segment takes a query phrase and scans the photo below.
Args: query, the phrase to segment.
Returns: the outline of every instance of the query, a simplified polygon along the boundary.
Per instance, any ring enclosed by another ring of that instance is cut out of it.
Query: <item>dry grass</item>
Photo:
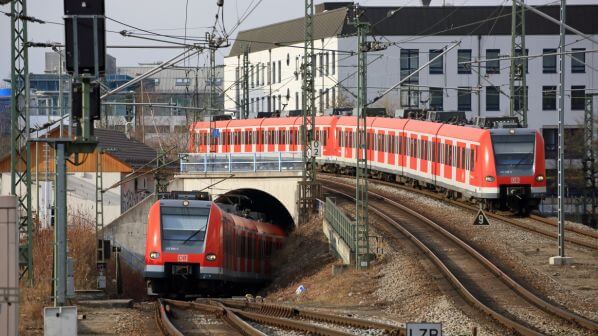
[[[268,299],[275,301],[286,301],[333,306],[349,306],[363,304],[376,289],[380,270],[386,262],[383,258],[372,263],[372,267],[366,271],[357,271],[350,266],[340,275],[332,275],[332,266],[342,264],[330,250],[328,242],[322,231],[322,217],[314,217],[309,223],[296,229],[289,237],[285,246],[275,259],[275,269],[276,277],[264,293]],[[294,293],[299,285],[303,285],[306,290],[300,296]]]
[[[20,333],[26,335],[43,333],[43,307],[52,305],[52,292],[53,254],[54,233],[52,228],[44,229],[38,226],[34,231],[33,238],[33,256],[34,286],[29,286],[25,280],[21,281]],[[79,212],[74,212],[69,215],[68,242],[69,256],[75,259],[74,267],[75,283],[75,288],[82,289],[95,288],[95,229],[91,220]]]

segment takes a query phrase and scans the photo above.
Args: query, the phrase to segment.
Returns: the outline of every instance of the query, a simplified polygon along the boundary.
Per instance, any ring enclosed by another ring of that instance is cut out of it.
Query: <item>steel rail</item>
[[[344,336],[353,335],[353,334],[341,331],[331,329],[326,327],[320,326],[307,322],[285,318],[276,317],[242,310],[234,308],[229,308],[230,311],[247,319],[260,323],[285,329],[291,329],[306,332],[311,335],[332,336]]]
[[[239,309],[248,309],[268,315],[289,318],[301,318],[347,326],[364,329],[376,329],[383,330],[386,335],[395,335],[404,336],[406,332],[404,328],[384,323],[362,319],[351,317],[332,314],[311,310],[288,306],[265,303],[249,302],[245,300],[223,299],[225,300],[217,300],[227,306]]]
[[[422,195],[428,196],[447,203],[453,205],[476,212],[479,208],[469,204],[460,201],[448,199],[441,195],[432,191],[422,190],[407,186],[380,180],[370,179],[371,182],[375,184],[384,185],[399,189],[405,190],[418,193]],[[511,218],[491,212],[486,212],[486,215],[491,218],[496,219],[532,232],[538,233],[551,238],[557,238],[558,234],[555,232],[551,232],[540,229],[531,224],[526,223],[516,219]],[[598,242],[593,243],[574,237],[565,236],[565,240],[576,245],[596,250],[598,247]],[[598,234],[593,232],[588,232],[574,227],[570,227],[565,230],[584,236],[587,239],[598,238]],[[542,217],[532,215],[530,218],[539,222],[545,225],[552,225],[556,227],[556,223],[550,223],[548,219],[541,220],[537,219]],[[337,176],[333,174],[323,174],[321,175],[332,176]]]
[[[571,231],[579,234],[582,235],[598,239],[598,232],[589,231],[580,229],[581,228],[574,227],[570,227],[565,229],[568,231]],[[554,227],[558,227],[556,221],[552,220],[551,219],[531,214],[533,215],[529,215],[529,218],[546,224]]]
[[[436,223],[419,213],[382,195],[370,191],[369,194],[417,218],[427,224],[466,251],[479,262],[498,277],[508,286],[529,302],[535,305],[542,310],[549,313],[593,331],[598,331],[598,323],[589,319],[557,306],[542,299],[521,285],[471,246]],[[402,232],[424,250],[433,260],[436,263],[440,262],[443,266],[439,266],[450,273],[450,278],[455,278],[459,284],[456,284],[460,291],[465,288],[456,278],[454,275],[434,253],[422,242],[396,221],[385,214],[379,209],[372,205],[372,209],[382,217],[389,221]],[[325,181],[324,183],[330,183],[354,189],[352,185],[334,181]],[[532,331],[531,336],[536,332],[520,324],[520,326],[524,328],[522,334],[526,332]],[[335,191],[347,197],[353,198],[349,195],[324,186],[325,188]],[[501,314],[482,304],[485,307],[504,318]],[[474,296],[467,289],[468,296]]]
[[[187,309],[201,311],[214,315],[226,322],[228,325],[237,330],[244,335],[253,336],[267,336],[267,335],[256,329],[243,320],[228,308],[216,305],[189,302],[163,299],[158,299],[158,307],[156,316],[157,322],[164,335],[173,336],[184,336],[171,322],[166,312],[165,305],[166,304],[182,309]]]

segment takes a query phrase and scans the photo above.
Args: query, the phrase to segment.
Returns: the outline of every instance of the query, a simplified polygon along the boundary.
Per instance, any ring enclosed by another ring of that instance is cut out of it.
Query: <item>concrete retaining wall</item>
[[[327,238],[330,243],[331,249],[333,249],[342,260],[344,264],[348,265],[353,264],[354,260],[354,255],[351,251],[349,246],[334,229],[324,218],[323,220],[323,231]]]
[[[157,199],[156,195],[152,194],[127,211],[104,227],[104,233],[105,239],[111,240],[113,245],[121,247],[122,251],[121,258],[134,269],[138,271],[143,271],[144,263],[147,221],[149,210],[151,206]]]

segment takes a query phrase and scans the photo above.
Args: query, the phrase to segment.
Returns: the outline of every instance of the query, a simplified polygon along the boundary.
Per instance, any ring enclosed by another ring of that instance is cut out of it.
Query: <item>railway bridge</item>
[[[216,202],[231,205],[242,203],[253,211],[266,214],[266,218],[289,232],[298,222],[298,212],[299,183],[302,178],[302,169],[301,152],[278,152],[280,153],[246,154],[181,154],[180,171],[169,184],[169,190],[190,191],[208,191]],[[121,256],[131,267],[140,271],[143,269],[144,261],[147,216],[151,205],[157,200],[156,195],[151,195],[110,223],[104,229],[105,237],[121,248]]]

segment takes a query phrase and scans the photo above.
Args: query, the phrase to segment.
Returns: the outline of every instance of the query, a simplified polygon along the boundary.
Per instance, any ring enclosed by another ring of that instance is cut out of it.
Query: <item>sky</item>
[[[106,0],[106,16],[136,27],[165,34],[184,35],[185,18],[187,14],[187,36],[203,37],[214,23],[217,10],[216,0]],[[244,30],[294,18],[304,16],[304,0],[224,0],[224,26],[233,39],[239,30]],[[139,63],[149,63],[166,60],[178,54],[181,50],[171,49],[108,49],[108,53],[116,57],[118,66],[133,66]],[[63,0],[27,0],[28,15],[47,21],[63,23]],[[62,25],[49,23],[44,24],[28,23],[28,37],[31,42],[64,42],[64,29]],[[10,18],[0,13],[0,53],[0,79],[10,78]],[[495,5],[499,4],[510,5],[510,0],[432,0],[431,6],[450,5]],[[128,37],[124,37],[117,33],[107,32],[107,45],[154,45],[159,43]],[[29,68],[31,73],[41,73],[44,69],[44,53],[52,49],[29,48]],[[360,4],[366,6],[420,6],[420,0],[360,0]],[[107,29],[117,32],[130,29],[107,19]],[[207,64],[207,55],[202,55],[197,59],[193,59],[189,65],[198,65],[202,66]],[[557,4],[559,1],[545,0],[526,0],[530,4]],[[569,0],[567,4],[592,4],[597,0]],[[219,49],[217,63],[221,64],[224,56],[228,53],[228,49]],[[255,8],[237,28],[233,29],[248,10]],[[10,12],[10,5],[0,5],[0,11]],[[323,1],[315,0],[316,4]]]

